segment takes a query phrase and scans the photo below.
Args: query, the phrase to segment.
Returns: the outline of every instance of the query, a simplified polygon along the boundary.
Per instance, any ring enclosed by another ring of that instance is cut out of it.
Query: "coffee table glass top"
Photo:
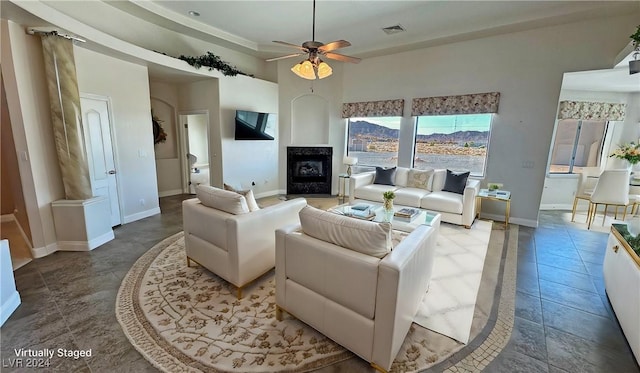
[[[356,202],[352,204],[344,204],[333,207],[328,211],[348,216],[378,222],[385,222],[389,219],[386,214],[382,205],[377,203],[367,201],[365,202]],[[418,208],[411,207],[419,212],[411,220],[398,218],[394,216],[390,217],[393,230],[394,229],[407,232],[411,232],[419,226],[423,224],[433,226],[437,225],[440,221],[440,214],[438,213]],[[363,204],[368,205],[370,214],[358,210],[358,206]],[[407,206],[394,206],[394,211],[399,211]],[[371,216],[370,219],[366,217]]]

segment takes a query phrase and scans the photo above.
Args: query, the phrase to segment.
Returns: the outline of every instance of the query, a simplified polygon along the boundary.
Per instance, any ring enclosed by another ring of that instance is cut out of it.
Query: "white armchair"
[[[275,266],[275,229],[298,222],[298,213],[306,204],[306,200],[302,198],[287,201],[255,211],[237,214],[204,205],[198,198],[183,201],[183,222],[187,260],[187,265],[194,261],[237,287],[237,297],[241,299],[243,287]],[[236,194],[231,192],[213,188],[220,192]]]
[[[300,212],[301,225],[292,225],[276,230],[276,318],[281,320],[285,311],[309,325],[370,363],[376,369],[384,371],[390,368],[406,336],[430,281],[439,225],[433,226],[421,225],[388,253],[390,224],[360,220],[326,212],[319,212],[307,207]]]

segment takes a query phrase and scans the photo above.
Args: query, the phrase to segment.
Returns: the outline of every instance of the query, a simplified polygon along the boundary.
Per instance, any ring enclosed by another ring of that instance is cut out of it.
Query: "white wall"
[[[190,115],[187,115],[188,130],[189,134],[188,138],[189,142],[189,152],[197,157],[196,165],[208,165],[209,156],[208,135],[208,116],[201,114],[194,114]]]
[[[168,135],[167,142],[154,145],[156,164],[156,172],[158,180],[158,193],[160,197],[178,194],[182,193],[182,189],[183,179],[181,171],[180,155],[182,151],[181,141],[177,116],[178,96],[178,89],[176,85],[170,83],[154,81],[150,81],[149,86],[151,98],[151,105],[155,114],[165,121],[162,125]]]
[[[274,140],[234,140],[236,110],[244,110],[269,113],[278,113],[278,85],[267,81],[242,76],[224,77],[220,79],[220,123],[223,158],[223,178],[225,183],[245,189],[253,188],[256,197],[260,197],[277,194],[279,190],[278,173],[278,152],[281,141],[280,135],[276,135]],[[253,181],[256,185],[252,186]]]
[[[16,150],[18,157],[18,164],[33,242],[32,254],[36,258],[47,255],[57,250],[57,242],[51,207],[51,202],[64,198],[64,191],[55,149],[43,60],[41,41],[39,37],[26,34],[22,26],[13,22],[2,20],[1,43],[2,47],[1,62]]]
[[[332,194],[337,194],[338,188],[338,173],[344,173],[346,168],[342,163],[346,142],[346,120],[341,118],[343,98],[342,94],[344,64],[333,60],[327,61],[333,69],[333,74],[325,79],[313,81],[305,80],[293,74],[290,70],[296,60],[287,59],[278,61],[279,112],[280,133],[279,150],[279,183],[282,193],[286,193],[286,175],[287,171],[286,156],[286,146],[323,145],[333,146],[333,159],[332,168],[333,172],[332,189]],[[309,112],[307,119],[302,112],[309,95],[316,96],[316,101],[322,103],[322,107],[317,111]],[[317,126],[325,126],[321,131]],[[299,105],[302,101],[303,105]]]
[[[473,40],[363,60],[359,65],[344,65],[343,88],[344,102],[405,98],[405,115],[409,115],[411,98],[497,91],[501,93],[499,112],[494,119],[489,150],[486,180],[504,183],[505,188],[513,192],[511,214],[515,223],[536,226],[563,72],[611,68],[614,58],[627,43],[629,31],[634,29],[638,19],[636,15],[598,19]],[[489,213],[502,214],[501,210],[492,211],[488,208]],[[532,162],[534,168],[524,168]],[[402,146],[411,146],[403,142]]]
[[[78,82],[80,92],[106,96],[110,98],[112,114],[112,137],[114,145],[120,203],[124,223],[130,222],[160,213],[158,195],[156,169],[151,118],[150,94],[147,68],[142,66],[117,59],[76,46],[74,49]]]
[[[183,114],[191,112],[207,112],[209,117],[209,155],[210,185],[221,188],[223,184],[222,161],[222,150],[220,130],[220,96],[219,79],[215,78],[210,78],[201,81],[190,83],[180,84],[178,87],[178,113]],[[198,162],[205,161],[199,159]]]

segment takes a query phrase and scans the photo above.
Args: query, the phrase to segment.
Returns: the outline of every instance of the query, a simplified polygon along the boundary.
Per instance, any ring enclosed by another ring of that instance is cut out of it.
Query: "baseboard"
[[[516,224],[520,225],[534,228],[538,227],[538,221],[536,220],[527,219],[514,217],[509,217],[509,224]],[[497,214],[481,213],[481,218],[493,220],[497,222],[504,222],[505,216],[504,214]]]
[[[115,238],[113,231],[112,230],[100,236],[88,241],[58,241],[58,251],[90,251]]]
[[[31,252],[34,259],[44,257],[58,251],[57,243],[53,243],[44,247],[32,248],[31,247]]]
[[[261,198],[269,197],[281,194],[279,190],[274,190],[270,191],[264,192],[258,194],[254,194],[254,198],[258,199]]]
[[[163,191],[158,193],[159,197],[164,197],[176,195],[183,194],[183,193],[182,189],[175,189],[173,190]]]
[[[4,324],[4,323],[17,308],[21,304],[21,300],[18,292],[14,290],[14,292],[0,307],[0,326]]]
[[[135,214],[129,215],[124,217],[124,224],[130,223],[135,221],[149,217],[155,215],[160,214],[161,212],[159,207],[156,208],[140,212]]]

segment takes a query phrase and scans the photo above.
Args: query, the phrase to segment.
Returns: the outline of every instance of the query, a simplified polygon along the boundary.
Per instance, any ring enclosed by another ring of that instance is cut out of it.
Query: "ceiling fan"
[[[274,61],[308,54],[308,58],[301,62],[293,66],[291,70],[297,75],[303,78],[311,80],[322,79],[332,74],[332,68],[319,57],[323,56],[332,59],[344,62],[359,63],[361,59],[332,52],[338,49],[352,45],[347,40],[339,40],[328,43],[323,43],[315,40],[315,0],[313,0],[312,40],[304,42],[301,46],[282,41],[273,41],[276,43],[295,48],[303,51],[296,53],[269,59],[265,61]]]

